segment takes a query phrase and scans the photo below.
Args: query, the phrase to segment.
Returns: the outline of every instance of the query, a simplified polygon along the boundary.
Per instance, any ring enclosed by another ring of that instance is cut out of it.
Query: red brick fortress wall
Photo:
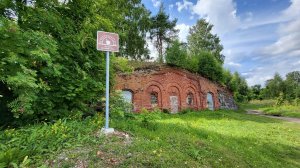
[[[205,109],[208,107],[207,100],[207,93],[212,94],[213,99],[213,103],[214,109],[219,109],[221,106],[221,104],[218,96],[220,92],[225,93],[227,98],[228,96],[231,101],[232,95],[229,91],[215,83],[199,75],[177,68],[166,66],[162,66],[160,67],[139,69],[134,71],[132,74],[117,74],[116,81],[115,90],[124,90],[132,92],[132,102],[134,106],[134,111],[139,111],[143,108],[150,109],[156,108],[165,109],[176,112],[187,108],[191,108],[196,110]],[[157,101],[151,99],[152,95],[157,98]],[[175,98],[177,100],[172,100]]]

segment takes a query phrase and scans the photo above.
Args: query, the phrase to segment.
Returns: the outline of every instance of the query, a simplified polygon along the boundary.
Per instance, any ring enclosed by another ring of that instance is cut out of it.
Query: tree
[[[232,78],[230,82],[230,87],[234,94],[234,97],[237,102],[244,102],[250,100],[249,94],[250,94],[247,82],[246,81],[244,78],[242,78],[238,72],[235,72],[232,77]]]
[[[251,90],[253,95],[253,99],[260,99],[261,97],[260,98],[261,92],[261,85],[259,84],[255,84],[257,85],[251,86]]]
[[[285,89],[285,98],[290,102],[294,99],[298,97],[298,91],[300,88],[300,71],[292,71],[294,72],[289,72],[291,73],[286,74],[286,80],[284,81]]]
[[[216,59],[219,63],[223,64],[225,57],[221,53],[222,49],[223,51],[223,47],[220,43],[220,40],[218,36],[211,33],[211,31],[213,27],[213,25],[209,24],[205,19],[201,19],[197,21],[196,25],[195,25],[190,28],[188,38],[187,36],[189,50],[193,55],[197,54],[202,51],[211,52],[212,54]]]
[[[214,81],[218,82],[222,82],[223,80],[223,69],[221,65],[210,52],[203,52],[203,51],[192,57],[198,57],[198,73]]]
[[[141,40],[142,35],[138,37],[134,36],[132,39],[124,38],[130,32],[135,31],[134,34],[146,29],[140,27],[133,31],[125,20],[128,19],[133,22],[137,22],[136,25],[141,26],[143,25],[138,23],[143,19],[138,18],[132,19],[125,17],[145,12],[139,0],[126,1],[108,0],[78,0],[74,1],[40,0],[32,1],[33,5],[29,5],[23,0],[19,0],[14,3],[5,3],[9,0],[0,1],[0,47],[0,80],[1,96],[5,96],[5,103],[0,96],[0,105],[9,110],[24,123],[36,121],[56,119],[61,117],[96,113],[92,104],[98,101],[104,95],[105,67],[105,58],[103,52],[96,51],[95,47],[96,31],[99,30],[117,32],[120,36],[122,54],[127,55],[126,52],[136,54],[144,52],[136,50],[133,46],[127,50],[125,49],[136,39]],[[7,10],[12,10],[18,19],[14,21],[11,14],[6,13]],[[140,14],[146,18],[148,14]],[[126,8],[118,6],[123,4]]]
[[[281,92],[285,92],[285,88],[284,83],[282,77],[278,74],[280,73],[275,73],[274,78],[267,81],[266,82],[266,89],[264,93],[265,93],[265,97],[268,98],[274,98],[279,96]]]
[[[171,64],[169,65],[174,65],[185,68],[184,67],[187,59],[187,53],[186,48],[178,41],[180,40],[176,40],[172,42],[166,50],[166,63]]]
[[[177,36],[178,30],[175,29],[176,23],[177,23],[177,19],[175,19],[171,21],[169,19],[169,15],[168,15],[165,13],[163,5],[161,5],[159,11],[155,16],[151,17],[151,19],[152,25],[151,23],[150,38],[153,42],[154,40],[154,44],[158,52],[158,60],[161,64],[162,63],[164,62],[163,53],[164,55],[164,49],[165,45],[169,44],[172,40],[173,39]]]
[[[140,0],[119,0],[115,2],[119,7],[119,11],[122,11],[124,19],[119,23],[120,31],[121,29],[120,35],[122,36],[120,41],[122,48],[121,46],[120,55],[124,57],[136,60],[144,60],[149,59],[149,51],[146,40],[146,35],[150,30],[151,21],[150,18],[150,11],[147,10],[141,2]]]

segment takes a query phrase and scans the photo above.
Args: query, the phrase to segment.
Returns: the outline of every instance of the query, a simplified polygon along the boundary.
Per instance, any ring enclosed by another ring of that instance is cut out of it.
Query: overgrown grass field
[[[258,110],[268,115],[282,116],[291,117],[300,118],[300,106],[292,103],[284,103],[284,104],[279,106],[277,105],[275,100],[253,100],[248,103],[244,104],[242,104],[242,107],[245,109]]]
[[[210,111],[190,112],[173,115],[160,113],[129,115],[125,118],[112,120],[111,126],[121,132],[106,137],[99,134],[99,129],[103,124],[103,117],[89,118],[83,121],[58,121],[53,124],[34,125],[16,130],[10,129],[0,132],[1,147],[0,154],[0,162],[2,166],[23,164],[28,167],[69,167],[83,165],[90,167],[269,167],[300,167],[300,125],[296,123],[291,123],[259,116],[249,115],[243,112],[227,111]],[[28,155],[28,159],[23,160]]]

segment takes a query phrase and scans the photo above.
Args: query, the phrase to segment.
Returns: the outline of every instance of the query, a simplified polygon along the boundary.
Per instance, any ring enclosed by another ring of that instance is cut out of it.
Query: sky
[[[238,71],[247,81],[250,86],[257,84],[264,85],[266,80],[271,79],[277,71],[284,78],[285,74],[292,71],[300,70],[300,0],[141,0],[147,8],[154,16],[159,9],[161,3],[163,3],[167,14],[169,14],[171,19],[177,18],[178,19],[176,28],[180,30],[179,37],[181,41],[186,41],[186,37],[191,26],[195,25],[198,19],[203,18],[207,19],[210,23],[214,25],[213,29],[213,33],[218,35],[224,48],[222,52],[225,56],[225,60],[224,67],[231,70],[231,72]],[[156,50],[148,40],[151,56],[157,55]]]

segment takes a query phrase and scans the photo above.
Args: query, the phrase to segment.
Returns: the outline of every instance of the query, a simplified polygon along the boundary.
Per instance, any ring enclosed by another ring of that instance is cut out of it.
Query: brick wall
[[[116,81],[115,90],[127,90],[132,92],[132,102],[134,106],[134,111],[138,111],[143,108],[150,109],[156,108],[165,109],[175,112],[186,108],[199,109],[206,109],[208,106],[207,93],[212,94],[213,100],[213,105],[214,109],[225,108],[236,108],[234,102],[228,102],[233,101],[232,95],[229,91],[215,83],[199,75],[177,68],[166,66],[156,66],[158,67],[144,68],[135,70],[132,74],[117,74]],[[151,102],[151,93],[157,98],[157,103]],[[219,101],[220,93],[226,98],[221,99],[227,102],[223,103]],[[174,98],[177,100],[170,100]]]

